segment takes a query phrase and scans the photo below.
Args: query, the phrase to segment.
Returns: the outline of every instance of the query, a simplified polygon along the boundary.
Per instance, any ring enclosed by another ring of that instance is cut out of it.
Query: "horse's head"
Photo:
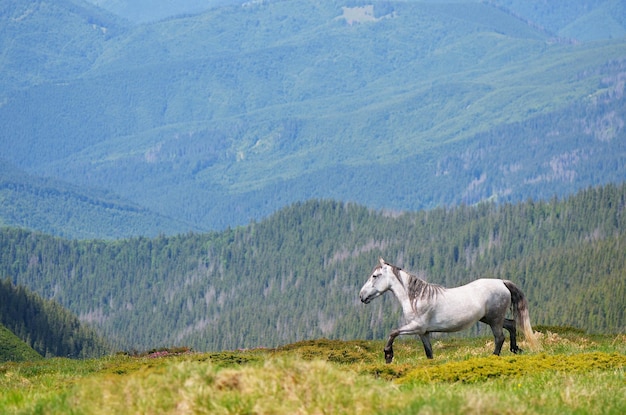
[[[362,302],[367,304],[368,303],[375,298],[379,296],[391,288],[393,273],[393,267],[385,262],[382,258],[379,258],[380,264],[374,268],[369,278],[361,289],[359,295]]]

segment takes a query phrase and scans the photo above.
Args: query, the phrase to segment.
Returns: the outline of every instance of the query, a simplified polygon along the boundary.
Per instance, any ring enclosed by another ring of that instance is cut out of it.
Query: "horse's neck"
[[[405,314],[409,312],[415,308],[412,306],[408,288],[412,276],[403,270],[399,270],[397,279],[395,284],[393,284],[391,289],[394,294],[400,303]]]
[[[400,269],[398,276],[399,277],[397,286],[392,289],[401,304],[405,315],[415,313],[418,301],[429,301],[433,299],[438,295],[444,292],[445,288],[437,285],[431,284],[414,275],[412,275]]]

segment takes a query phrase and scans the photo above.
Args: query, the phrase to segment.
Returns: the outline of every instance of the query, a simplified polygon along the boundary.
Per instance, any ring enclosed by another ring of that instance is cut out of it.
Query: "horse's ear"
[[[385,264],[385,262],[383,258],[381,257],[379,257],[379,261],[381,266],[384,266]]]

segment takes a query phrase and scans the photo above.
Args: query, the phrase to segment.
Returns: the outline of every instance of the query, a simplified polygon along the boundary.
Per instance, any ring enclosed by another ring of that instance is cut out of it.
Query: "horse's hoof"
[[[519,354],[523,353],[523,350],[519,348],[514,348],[516,349],[511,349],[511,352],[515,354]]]

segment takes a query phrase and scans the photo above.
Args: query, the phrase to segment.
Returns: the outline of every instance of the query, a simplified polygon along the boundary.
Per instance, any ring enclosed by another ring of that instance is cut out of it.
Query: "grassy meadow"
[[[626,414],[626,335],[594,336],[571,330],[552,328],[540,333],[541,349],[514,356],[506,348],[500,357],[492,356],[493,338],[475,338],[441,337],[433,343],[435,359],[428,361],[418,339],[408,338],[396,342],[394,363],[384,364],[381,341],[344,341],[320,339],[287,345],[279,348],[197,353],[185,348],[157,350],[140,354],[117,354],[97,359],[77,360],[58,358],[0,364],[0,413],[15,414],[111,414],[419,414],[554,414],[575,413]]]

